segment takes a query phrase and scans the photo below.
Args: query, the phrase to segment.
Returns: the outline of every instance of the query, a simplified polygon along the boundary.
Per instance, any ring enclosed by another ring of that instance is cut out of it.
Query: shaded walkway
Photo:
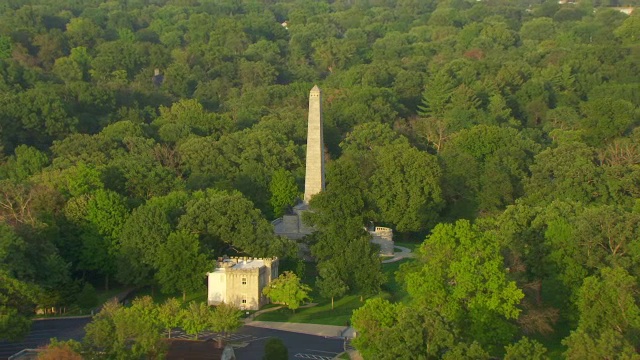
[[[382,263],[391,263],[399,261],[404,259],[413,257],[414,255],[410,249],[402,246],[394,245],[394,249],[400,251],[395,251],[393,257],[389,259],[383,260],[382,259]]]

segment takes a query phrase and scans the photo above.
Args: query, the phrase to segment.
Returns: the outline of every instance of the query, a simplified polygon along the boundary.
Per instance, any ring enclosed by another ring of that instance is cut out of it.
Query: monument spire
[[[322,109],[321,101],[322,99],[321,89],[316,85],[310,90],[309,101],[308,126],[306,158],[305,190],[304,197],[304,203],[308,205],[310,198],[325,189],[324,156],[323,128]]]

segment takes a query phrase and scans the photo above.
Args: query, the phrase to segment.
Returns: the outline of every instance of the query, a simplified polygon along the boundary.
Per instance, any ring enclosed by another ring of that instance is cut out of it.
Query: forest
[[[308,92],[316,83],[323,91],[326,190],[312,199],[313,214],[307,219],[318,231],[306,240],[317,263],[319,287],[331,297],[349,293],[368,298],[351,318],[360,335],[353,343],[366,359],[496,358],[543,359],[549,342],[568,359],[640,358],[640,30],[640,9],[628,15],[618,8],[640,6],[640,0],[584,0],[563,4],[548,0],[7,0],[0,2],[0,339],[18,339],[26,333],[35,308],[59,310],[78,302],[87,287],[153,286],[167,293],[189,293],[201,286],[215,259],[222,255],[277,256],[293,271],[298,261],[295,242],[274,235],[271,222],[295,205],[303,189]],[[373,223],[394,228],[395,238],[419,243],[416,260],[402,266],[396,275],[409,299],[399,302],[376,296],[384,282],[377,253],[363,227]]]

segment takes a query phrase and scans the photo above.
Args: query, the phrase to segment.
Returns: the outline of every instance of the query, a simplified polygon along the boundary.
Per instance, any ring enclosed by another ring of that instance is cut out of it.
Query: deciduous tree
[[[205,302],[197,302],[193,301],[188,304],[186,308],[182,309],[182,322],[181,327],[185,330],[187,334],[194,335],[197,341],[199,333],[205,330],[210,325],[211,311]]]
[[[157,269],[156,278],[160,284],[163,292],[170,293],[181,291],[183,295],[183,302],[186,298],[187,291],[194,291],[198,289],[202,286],[202,282],[210,265],[209,256],[201,251],[199,241],[197,235],[184,231],[172,232],[166,242],[159,251],[156,265]]]
[[[290,309],[294,311],[305,301],[310,299],[309,294],[311,288],[307,285],[301,282],[299,278],[292,272],[286,271],[271,282],[268,287],[264,288],[263,292],[272,302],[285,304]]]
[[[216,306],[215,310],[211,314],[211,329],[217,332],[221,332],[223,336],[219,338],[219,344],[221,345],[224,338],[230,333],[234,332],[244,324],[241,319],[242,313],[237,307],[231,304],[226,304],[224,302]]]
[[[343,280],[344,276],[341,276],[337,266],[331,262],[326,262],[318,269],[319,275],[316,279],[315,285],[319,289],[320,295],[331,299],[332,311],[334,308],[334,297],[339,297],[344,295],[349,289],[347,285]],[[338,261],[336,258],[334,261]]]
[[[289,172],[283,169],[278,169],[273,174],[269,186],[269,190],[271,193],[270,203],[273,208],[274,215],[278,217],[282,216],[291,206],[295,205],[295,201],[301,196],[294,176]]]
[[[588,358],[603,358],[619,356],[630,356],[635,353],[635,347],[640,340],[640,301],[638,297],[638,283],[636,278],[620,267],[603,267],[599,275],[590,276],[586,278],[578,294],[578,307],[580,315],[577,329],[567,338],[562,342],[569,348],[565,354],[569,359]]]
[[[493,235],[483,232],[465,220],[460,220],[453,224],[441,224],[437,225],[418,251],[418,265],[406,265],[402,270],[407,290],[419,308],[431,309],[462,331],[463,338],[476,340],[483,346],[502,346],[512,339],[514,329],[508,320],[518,318],[520,310],[517,306],[524,295],[514,282],[508,279],[501,253],[501,245]]]
[[[180,301],[175,298],[168,298],[164,303],[158,306],[158,319],[163,326],[167,331],[169,339],[171,337],[171,333],[173,329],[179,326],[182,322],[181,316],[184,314],[181,310],[181,305]]]

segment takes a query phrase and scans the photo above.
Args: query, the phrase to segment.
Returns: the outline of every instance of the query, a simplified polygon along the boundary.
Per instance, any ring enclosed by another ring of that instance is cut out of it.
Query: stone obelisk
[[[325,189],[324,154],[323,129],[322,108],[321,102],[322,98],[321,91],[316,84],[311,90],[309,97],[308,130],[307,136],[306,165],[305,184],[304,203],[308,205],[310,198]]]

